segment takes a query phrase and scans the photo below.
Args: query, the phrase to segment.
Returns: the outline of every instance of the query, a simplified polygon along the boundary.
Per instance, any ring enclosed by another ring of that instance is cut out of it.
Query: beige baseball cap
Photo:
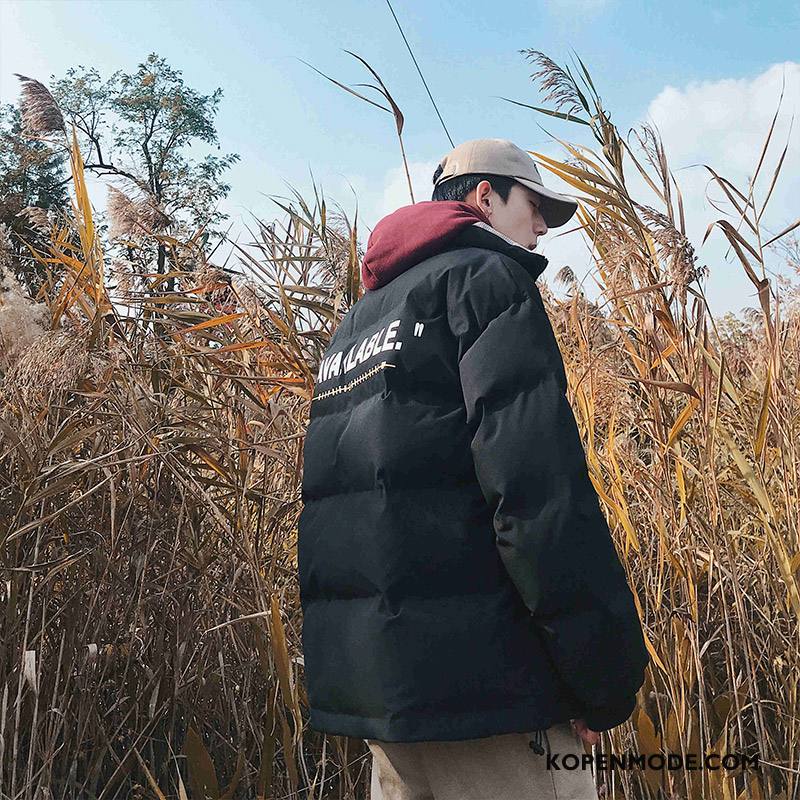
[[[572,217],[577,208],[577,202],[544,186],[536,164],[528,154],[508,140],[502,139],[490,138],[471,140],[458,145],[441,160],[442,171],[435,183],[436,186],[453,177],[479,173],[511,177],[541,196],[540,209],[548,229],[562,226]]]

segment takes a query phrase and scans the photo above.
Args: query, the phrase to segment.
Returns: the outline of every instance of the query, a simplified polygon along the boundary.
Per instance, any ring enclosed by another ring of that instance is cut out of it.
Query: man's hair
[[[503,203],[507,202],[510,191],[515,181],[512,177],[505,176],[473,173],[448,179],[438,186],[434,185],[432,196],[432,201],[447,200],[463,201],[467,194],[483,180],[489,181],[492,187],[502,199]],[[444,170],[440,164],[434,172],[432,180],[434,184]]]

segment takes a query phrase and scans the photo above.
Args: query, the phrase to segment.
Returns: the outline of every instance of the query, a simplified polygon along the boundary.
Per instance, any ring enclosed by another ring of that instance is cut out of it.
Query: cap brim
[[[550,229],[562,226],[568,222],[577,210],[577,202],[542,185],[527,179],[516,177],[515,180],[534,191],[543,198],[539,206],[545,222]]]

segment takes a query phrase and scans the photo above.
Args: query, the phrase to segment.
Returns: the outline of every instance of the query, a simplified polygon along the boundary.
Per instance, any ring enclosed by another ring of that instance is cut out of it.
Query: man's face
[[[470,193],[473,203],[486,213],[494,229],[526,248],[532,250],[537,246],[538,237],[547,233],[548,228],[539,209],[540,197],[537,193],[519,183],[515,182],[510,190],[507,202],[503,202],[501,198],[490,186],[489,182],[483,181]]]

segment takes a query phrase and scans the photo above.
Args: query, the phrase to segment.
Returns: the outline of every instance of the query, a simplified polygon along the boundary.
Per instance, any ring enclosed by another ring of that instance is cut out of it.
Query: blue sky
[[[277,212],[267,195],[286,194],[286,181],[306,192],[310,169],[328,196],[352,211],[354,188],[364,223],[370,226],[383,214],[408,201],[399,172],[399,152],[390,116],[340,91],[299,61],[300,57],[347,84],[366,80],[367,75],[343,49],[355,50],[378,70],[406,116],[405,141],[419,199],[429,199],[431,166],[450,148],[384,1],[297,2],[166,0],[147,2],[123,0],[0,0],[0,102],[17,102],[15,71],[46,82],[77,63],[96,67],[104,75],[121,68],[131,72],[150,51],[165,57],[197,91],[225,90],[217,122],[222,150],[242,155],[227,177],[234,188],[224,206],[240,229],[250,214],[272,219]],[[738,181],[748,176],[774,110],[781,79],[787,88],[775,147],[784,145],[800,93],[800,4],[770,2],[624,2],[620,0],[549,0],[540,3],[395,0],[394,6],[455,141],[492,135],[511,139],[524,148],[560,154],[539,125],[559,136],[576,137],[580,131],[497,99],[500,95],[536,104],[541,99],[528,76],[532,70],[518,51],[526,47],[542,50],[562,64],[574,49],[589,67],[606,106],[622,131],[646,119],[658,121],[694,220],[690,235],[698,247],[707,223],[718,216],[703,197],[706,179],[695,163],[708,162]],[[712,269],[708,293],[715,312],[757,304],[738,264],[724,260],[724,248],[711,241],[699,253]],[[767,224],[777,230],[800,216],[800,142],[795,125],[782,188],[771,200]],[[567,262],[583,275],[590,261],[577,236],[552,238],[541,241],[554,271]]]

